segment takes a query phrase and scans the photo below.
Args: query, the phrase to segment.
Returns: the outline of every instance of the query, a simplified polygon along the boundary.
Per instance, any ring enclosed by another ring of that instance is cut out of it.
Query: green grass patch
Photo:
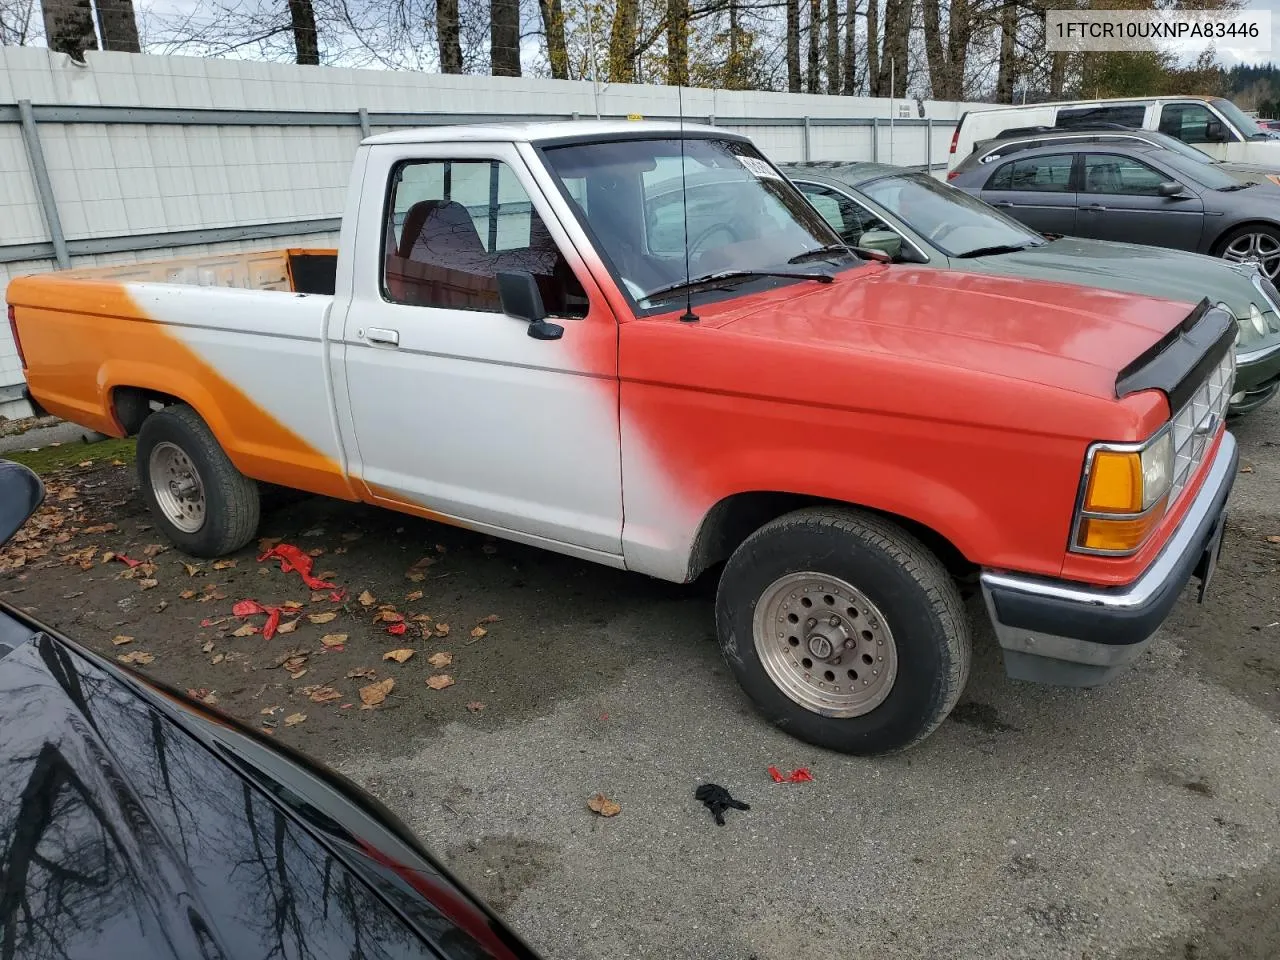
[[[16,451],[0,454],[1,458],[24,464],[42,477],[87,464],[84,469],[109,465],[116,461],[131,465],[135,459],[136,443],[135,439],[108,439],[94,443],[71,442],[55,446],[48,446],[34,451],[28,450]]]

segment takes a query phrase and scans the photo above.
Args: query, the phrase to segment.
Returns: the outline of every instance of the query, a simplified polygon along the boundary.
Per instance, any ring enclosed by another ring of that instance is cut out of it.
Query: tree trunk
[[[1001,14],[1001,36],[996,93],[996,102],[1001,103],[1013,103],[1014,92],[1018,77],[1018,68],[1015,51],[1015,38],[1017,27],[1017,9],[1014,0],[1005,0]]]
[[[1050,100],[1058,100],[1062,98],[1067,64],[1067,52],[1054,52],[1052,55],[1050,75]]]
[[[941,100],[951,99],[947,96],[949,67],[944,53],[941,32],[941,14],[939,0],[922,0],[923,29],[926,53],[929,69],[932,99]]]
[[[838,0],[827,0],[826,28],[827,32],[827,93],[834,95],[839,93],[840,83],[840,62],[839,55],[840,51],[839,34],[840,21]]]
[[[637,0],[617,0],[609,47],[608,82],[635,83],[635,64],[634,53],[637,42]]]
[[[553,79],[568,79],[568,57],[562,0],[538,0],[545,33],[550,68]]]
[[[973,13],[968,0],[951,0],[948,35],[947,72],[947,95],[941,99],[959,101],[964,99],[964,87],[968,53],[973,29],[972,18]]]
[[[725,71],[724,83],[725,89],[745,89],[747,85],[746,78],[742,76],[742,57],[738,0],[729,0],[728,10],[729,18],[729,34],[728,38],[729,48]]]
[[[821,49],[821,34],[822,0],[809,0],[809,30],[807,50],[807,93],[821,93],[820,81],[821,71],[820,53]]]
[[[137,53],[141,52],[134,7],[132,0],[98,0],[97,7],[99,28],[103,50]]]
[[[786,48],[788,79],[788,90],[792,93],[801,93],[800,47],[799,43],[800,21],[799,0],[786,0]]]
[[[844,96],[854,96],[856,92],[856,0],[846,0],[845,21],[845,33],[842,92]]]
[[[906,92],[908,65],[908,42],[911,25],[912,0],[886,0],[884,15],[884,44],[880,64],[880,96],[904,97]]]
[[[98,45],[94,29],[93,13],[90,0],[43,0],[42,9],[47,43],[50,50],[71,56],[74,60],[83,61],[85,50],[96,50]]]
[[[520,77],[521,73],[520,54],[520,15],[519,0],[490,0],[491,24],[491,42],[490,55],[492,76]]]
[[[668,85],[685,86],[689,83],[688,68],[688,0],[667,0],[667,81]],[[731,10],[730,42],[731,60],[734,41]]]
[[[868,0],[866,16],[867,30],[867,71],[869,91],[869,96],[876,97],[881,95],[879,67],[880,63],[879,50],[880,39],[878,25],[879,20],[878,13],[879,0]]]
[[[306,65],[319,65],[319,56],[317,32],[314,10],[311,0],[288,0],[291,25],[295,46],[295,63]]]
[[[457,0],[436,0],[437,28],[441,72],[445,74],[461,74],[463,70],[460,36],[459,5]]]

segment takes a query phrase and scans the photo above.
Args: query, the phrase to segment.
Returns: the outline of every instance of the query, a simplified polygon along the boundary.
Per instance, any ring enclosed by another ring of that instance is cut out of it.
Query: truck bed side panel
[[[226,288],[72,279],[48,275],[14,280],[8,289],[28,363],[28,382],[33,395],[51,413],[116,436],[123,432],[112,414],[111,391],[118,387],[139,387],[170,395],[192,405],[206,421],[238,469],[255,479],[347,499],[356,499],[346,480],[343,455],[335,427],[322,329],[332,298]]]

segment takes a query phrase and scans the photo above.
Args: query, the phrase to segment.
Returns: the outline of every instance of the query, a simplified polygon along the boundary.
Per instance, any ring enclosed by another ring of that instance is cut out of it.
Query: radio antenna
[[[678,111],[682,197],[682,209],[684,241],[683,245],[686,274],[686,285],[691,281],[691,275],[688,224],[688,206],[684,128],[683,103],[683,87],[681,83],[677,86],[678,94]],[[686,323],[698,322],[700,318],[692,310],[692,290],[691,286],[686,288],[686,312],[678,319]]]

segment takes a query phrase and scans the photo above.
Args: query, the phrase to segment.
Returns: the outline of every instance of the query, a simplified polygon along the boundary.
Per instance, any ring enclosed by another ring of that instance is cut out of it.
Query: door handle
[[[1017,205],[1010,201],[997,201],[993,203],[993,206],[1000,207],[1013,207]]]
[[[387,328],[370,327],[366,329],[365,334],[366,338],[371,342],[395,346],[399,346],[399,331]]]
[[[1107,207],[1101,204],[1094,203],[1085,206],[1081,209],[1092,212],[1103,212],[1107,210]]]

